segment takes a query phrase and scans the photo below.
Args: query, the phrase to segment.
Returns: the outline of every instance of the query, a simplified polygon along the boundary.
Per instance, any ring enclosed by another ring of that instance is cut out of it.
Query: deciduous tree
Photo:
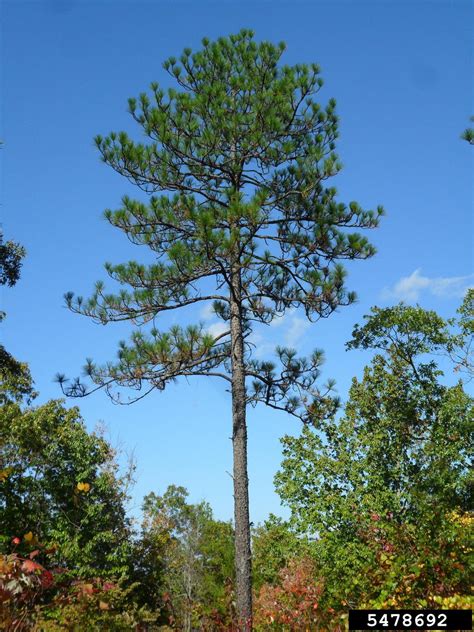
[[[68,410],[60,401],[51,401],[41,406],[22,408],[17,403],[7,403],[0,408],[0,529],[2,549],[8,552],[12,538],[19,537],[22,542],[25,537],[50,546],[56,546],[58,563],[68,568],[71,573],[81,577],[91,577],[99,571],[102,575],[120,576],[126,572],[130,561],[130,524],[125,514],[126,480],[120,478],[113,449],[101,436],[87,431],[76,407]]]
[[[210,505],[204,501],[194,504],[187,502],[188,493],[186,488],[170,485],[162,496],[151,493],[145,497],[143,505],[144,519],[142,540],[154,545],[160,559],[155,559],[155,564],[163,565],[161,591],[167,595],[165,600],[162,594],[160,604],[168,615],[173,627],[188,632],[195,629],[206,629],[206,623],[212,616],[231,617],[231,608],[227,598],[228,589],[232,587],[234,561],[233,556],[233,531],[231,523],[214,520]]]
[[[316,432],[304,427],[301,437],[284,437],[284,461],[276,480],[280,495],[292,511],[292,523],[299,531],[316,536],[321,568],[325,569],[329,603],[361,608],[370,603],[375,607],[421,607],[434,606],[435,598],[468,593],[467,529],[472,526],[467,513],[472,505],[472,476],[471,472],[473,401],[464,391],[462,383],[449,387],[441,384],[442,373],[435,360],[454,340],[446,322],[435,313],[420,308],[401,305],[393,308],[374,308],[364,325],[355,327],[349,347],[375,349],[379,352],[365,370],[362,380],[354,379],[344,414],[340,419],[334,417],[321,422]]]
[[[33,400],[35,394],[33,387],[33,382],[27,365],[17,360],[7,351],[3,345],[0,345],[0,404],[13,400],[18,401],[26,397]],[[0,285],[7,285],[11,287],[16,284],[19,279],[23,259],[26,253],[24,248],[16,242],[10,241],[4,242],[2,232],[0,232]],[[0,323],[5,317],[5,313],[0,310]]]
[[[0,232],[0,284],[12,286],[15,285],[19,278],[23,259],[26,253],[24,247],[17,243],[10,240],[4,243],[3,234],[4,233]]]

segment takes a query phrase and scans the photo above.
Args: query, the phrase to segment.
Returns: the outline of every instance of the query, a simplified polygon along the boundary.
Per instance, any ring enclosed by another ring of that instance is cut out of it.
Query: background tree
[[[12,537],[32,543],[44,542],[57,547],[57,561],[78,575],[90,575],[95,569],[120,575],[126,564],[126,551],[129,544],[130,526],[125,516],[126,480],[119,477],[114,451],[102,437],[87,432],[77,408],[67,410],[60,401],[51,401],[39,407],[28,406],[35,395],[32,379],[27,365],[16,360],[0,345],[0,540],[1,552],[10,551]],[[0,284],[12,286],[18,281],[25,252],[23,247],[11,241],[4,243],[0,234]]]
[[[261,402],[307,420],[319,410],[334,407],[333,400],[315,386],[322,357],[318,351],[308,359],[298,358],[292,349],[277,349],[277,363],[252,360],[249,336],[253,322],[267,324],[290,308],[302,307],[310,320],[329,316],[338,306],[351,304],[356,296],[345,289],[343,259],[364,259],[374,254],[374,248],[354,229],[375,227],[383,210],[365,211],[355,202],[346,205],[336,201],[336,190],[323,184],[341,169],[334,149],[339,127],[333,98],[322,108],[314,99],[322,84],[317,64],[289,66],[279,64],[285,45],[254,41],[252,31],[245,30],[214,42],[204,39],[201,51],[184,50],[179,59],[172,57],[163,66],[179,86],[165,91],[154,82],[150,93],[128,101],[131,114],[147,137],[147,143],[135,142],[124,132],[95,139],[103,161],[151,196],[147,201],[123,198],[120,210],[106,212],[106,218],[135,244],[149,246],[157,261],[147,266],[134,261],[118,265],[106,264],[107,273],[120,285],[132,288],[109,294],[101,281],[89,301],[67,294],[68,307],[101,323],[128,320],[139,326],[153,321],[159,313],[207,301],[227,325],[224,333],[212,337],[200,324],[183,329],[177,325],[167,331],[136,329],[129,344],[120,344],[118,361],[101,366],[89,361],[85,370],[98,388],[130,387],[147,392],[164,387],[179,376],[217,376],[230,385],[232,399],[235,520],[236,598],[241,625],[250,627],[252,610],[250,532],[248,494],[246,405]],[[68,386],[58,377],[68,395],[86,395],[86,387],[77,380]]]
[[[3,234],[0,230],[0,284],[11,286],[15,285],[19,278],[23,259],[26,253],[24,247],[15,242],[11,241],[4,242]]]
[[[0,344],[0,404],[12,399],[15,400],[20,400],[24,397],[34,398],[33,382],[27,365],[17,360]],[[2,233],[0,230],[0,285],[7,285],[11,287],[16,284],[19,279],[23,259],[26,253],[24,248],[16,242],[10,241],[4,242]],[[0,323],[5,317],[5,313],[0,310]]]
[[[254,592],[258,593],[261,587],[265,585],[274,585],[278,583],[283,570],[289,566],[291,560],[307,558],[311,555],[311,544],[308,539],[297,534],[290,523],[271,514],[267,520],[253,530],[252,545],[254,568]]]
[[[288,566],[279,571],[279,583],[275,585],[266,584],[262,586],[256,600],[256,609],[255,618],[257,630],[265,630],[272,629],[293,632],[298,632],[302,630],[320,629],[327,621],[323,620],[319,611],[319,603],[323,588],[323,583],[317,577],[317,571],[314,561],[310,558],[294,558],[289,561]],[[338,628],[332,627],[334,631]]]
[[[466,293],[463,301],[457,312],[459,316],[457,319],[452,319],[451,323],[456,325],[457,329],[451,336],[448,341],[447,346],[448,355],[455,364],[455,371],[462,373],[470,380],[474,374],[474,288],[469,288]]]
[[[27,364],[17,360],[0,344],[0,406],[9,401],[20,401],[27,397],[27,401],[34,399],[37,394],[33,387],[33,382],[30,371]]]
[[[51,401],[39,407],[30,407],[31,402],[36,396],[29,368],[25,363],[18,362],[0,345],[0,546],[3,553],[10,551],[12,538],[24,539],[28,535],[27,543],[47,543],[57,548],[56,561],[78,575],[90,575],[94,569],[121,575],[127,562],[126,553],[130,537],[130,525],[125,516],[126,480],[119,477],[113,449],[101,436],[88,433],[77,408],[66,409],[60,401]],[[0,235],[0,283],[11,287],[18,281],[25,249],[12,241],[2,244]]]
[[[131,555],[141,548],[132,545],[131,523],[124,512],[131,470],[124,476],[119,474],[114,451],[101,435],[87,432],[77,409],[66,409],[60,401],[51,401],[39,407],[25,406],[32,395],[30,375],[25,364],[20,364],[24,381],[18,382],[18,373],[9,376],[8,367],[2,366],[2,380],[0,384],[0,619],[6,629],[25,630],[60,630],[66,623],[82,629],[99,628],[128,630],[140,623],[156,621],[158,612],[149,612],[133,579],[133,571],[138,562]]]
[[[461,138],[465,140],[471,144],[474,144],[474,128],[470,127],[472,128],[467,128],[463,133],[461,137]],[[473,116],[471,117],[470,118],[471,122],[474,122],[474,116]]]
[[[360,381],[354,378],[344,416],[340,419],[330,418],[320,424],[316,433],[305,427],[300,437],[285,437],[282,469],[276,479],[278,491],[291,510],[293,525],[301,532],[318,536],[315,553],[326,579],[326,600],[330,606],[370,607],[419,607],[436,606],[436,599],[469,594],[468,530],[473,527],[468,512],[472,506],[472,474],[469,467],[472,450],[473,401],[464,391],[461,383],[448,388],[440,383],[441,372],[432,356],[443,351],[452,338],[445,321],[433,312],[402,305],[385,309],[374,308],[363,326],[354,329],[349,348],[373,348],[379,351]]]
[[[95,574],[117,576],[125,574],[130,563],[130,524],[125,514],[126,490],[127,481],[119,476],[114,451],[100,435],[88,433],[76,407],[68,410],[59,401],[51,401],[41,406],[22,409],[17,403],[7,403],[1,407],[0,422],[0,529],[4,552],[10,550],[12,538],[26,539],[57,547],[56,561],[78,577],[91,577]]]
[[[207,629],[213,620],[231,623],[231,594],[234,563],[233,546],[233,530],[230,523],[214,520],[209,504],[203,501],[196,504],[187,503],[188,492],[185,488],[170,485],[162,496],[151,493],[145,497],[143,506],[144,518],[142,540],[154,544],[160,558],[153,562],[163,564],[160,604],[167,616],[167,621],[172,627],[187,632],[196,629]]]
[[[33,630],[41,630],[45,632],[62,632],[67,629],[86,630],[110,630],[126,632],[145,629],[150,632],[164,629],[155,624],[159,613],[151,612],[145,607],[138,605],[134,600],[134,585],[125,585],[122,581],[116,582],[98,577],[79,580],[61,572],[62,568],[48,565],[50,559],[47,551],[35,544],[29,551],[15,552],[1,557],[0,582],[0,619],[3,630],[14,630],[18,632],[29,632]],[[36,560],[41,556],[41,563]]]

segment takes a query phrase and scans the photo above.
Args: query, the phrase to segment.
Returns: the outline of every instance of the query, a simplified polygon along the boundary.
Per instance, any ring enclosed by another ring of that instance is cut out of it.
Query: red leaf
[[[41,577],[41,583],[44,588],[48,588],[51,587],[54,582],[54,578],[52,572],[46,570],[42,572]]]
[[[44,570],[43,566],[31,560],[28,559],[23,562],[21,567],[23,571],[27,572],[28,573],[32,573],[38,570],[42,571],[43,570]]]

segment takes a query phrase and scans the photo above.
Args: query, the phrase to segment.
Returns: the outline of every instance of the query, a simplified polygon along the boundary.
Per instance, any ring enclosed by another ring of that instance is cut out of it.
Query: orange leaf
[[[94,590],[93,584],[89,583],[87,583],[81,585],[82,592],[88,594],[93,594]]]
[[[28,559],[23,562],[21,567],[24,571],[28,573],[32,573],[36,571],[37,570],[44,570],[43,566],[31,560]]]
[[[99,603],[99,608],[102,610],[108,610],[110,607],[108,603],[101,601]]]

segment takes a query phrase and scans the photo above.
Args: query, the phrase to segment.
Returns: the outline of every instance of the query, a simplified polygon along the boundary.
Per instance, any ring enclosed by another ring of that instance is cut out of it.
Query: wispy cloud
[[[215,314],[212,303],[208,302],[201,308],[200,312],[200,316],[203,320],[207,321],[211,320],[215,318]]]
[[[468,288],[474,286],[474,274],[456,277],[429,277],[421,274],[421,268],[415,270],[412,274],[406,277],[402,277],[392,288],[385,288],[382,294],[382,298],[393,298],[404,301],[411,302],[418,300],[421,293],[426,292],[441,298],[452,297],[459,297],[463,296]]]
[[[225,322],[219,321],[221,322],[216,322],[211,324],[206,328],[206,332],[213,336],[214,337],[216,337],[222,334],[227,331],[228,331],[229,327]]]
[[[276,346],[279,345],[298,349],[302,339],[307,330],[310,326],[310,322],[305,318],[299,315],[295,309],[290,309],[282,316],[278,316],[274,318],[269,327],[263,326],[253,330],[247,341],[254,346],[254,352],[255,357],[260,358],[270,355],[274,352]],[[201,319],[205,322],[205,331],[215,337],[220,335],[229,329],[229,324],[217,319],[210,303],[201,309],[200,314]]]
[[[294,308],[287,310],[283,316],[278,316],[274,318],[270,325],[273,328],[282,328],[284,331],[283,336],[285,345],[290,346],[296,346],[306,331],[310,326],[310,322],[305,318],[299,316]]]
[[[292,314],[289,319],[289,325],[284,334],[285,344],[290,347],[297,347],[298,344],[306,331],[310,326],[310,322],[306,319],[296,315],[297,314]]]
[[[271,342],[259,332],[255,331],[252,331],[247,340],[253,347],[253,356],[258,359],[261,359],[272,354],[275,349],[276,344]]]
[[[283,345],[290,347],[298,347],[299,344],[307,329],[310,327],[311,323],[305,318],[298,315],[295,309],[288,309],[284,315],[274,318],[270,325],[271,328],[279,328],[279,337],[283,339]]]
[[[223,320],[218,320],[213,308],[212,303],[206,303],[202,308],[199,313],[201,320],[205,322],[205,331],[210,334],[214,337],[218,336],[229,330],[229,324],[222,321]],[[214,321],[216,322],[209,322]]]

